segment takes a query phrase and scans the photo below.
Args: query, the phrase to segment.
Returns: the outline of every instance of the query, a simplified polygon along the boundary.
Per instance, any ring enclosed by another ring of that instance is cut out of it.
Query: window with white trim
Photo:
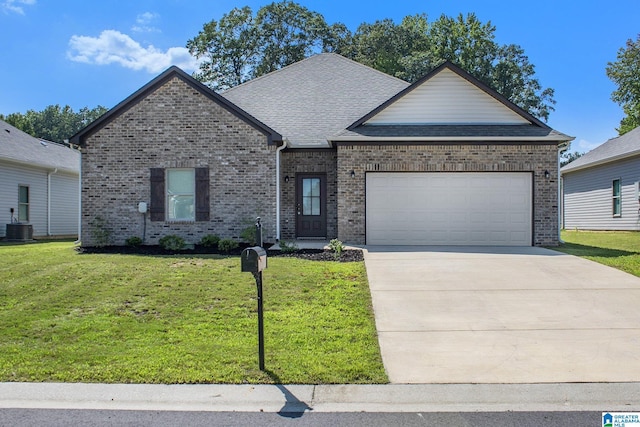
[[[614,217],[621,217],[621,180],[617,179],[613,180],[612,189],[612,207]]]
[[[191,168],[187,169],[166,169],[166,204],[167,220],[172,221],[195,221],[195,169]]]
[[[19,222],[29,222],[29,187],[24,185],[19,185],[18,190],[18,216],[17,218]]]

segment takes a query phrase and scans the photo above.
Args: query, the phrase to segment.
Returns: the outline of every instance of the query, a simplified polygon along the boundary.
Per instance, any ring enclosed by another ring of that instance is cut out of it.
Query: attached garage
[[[479,245],[502,246],[532,246],[532,174],[528,172],[484,172],[480,173],[418,172],[399,172],[393,173],[369,172],[366,176],[366,243],[370,245]]]

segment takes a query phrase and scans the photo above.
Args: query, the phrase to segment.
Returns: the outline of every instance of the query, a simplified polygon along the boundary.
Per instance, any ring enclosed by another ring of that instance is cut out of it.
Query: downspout
[[[558,242],[561,244],[565,243],[561,237],[561,231],[564,225],[564,204],[563,189],[562,180],[560,172],[561,166],[561,154],[567,150],[570,145],[570,141],[566,141],[558,146],[557,164],[557,168],[558,206]]]
[[[281,194],[280,185],[280,163],[281,151],[287,147],[287,141],[283,139],[283,144],[276,149],[276,242],[279,242],[281,234],[280,215]]]
[[[82,203],[81,199],[82,191],[82,168],[81,153],[80,146],[76,149],[73,144],[70,144],[68,139],[65,139],[64,142],[69,145],[69,149],[77,151],[80,154],[78,172],[78,228],[78,237],[74,244],[81,244],[81,230],[82,208]]]
[[[53,171],[49,171],[47,175],[47,236],[51,236],[51,177],[52,175],[57,173],[58,169],[59,168],[55,168]]]

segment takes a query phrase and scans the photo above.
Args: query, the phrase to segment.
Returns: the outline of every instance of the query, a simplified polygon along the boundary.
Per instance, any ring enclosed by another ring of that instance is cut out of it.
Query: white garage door
[[[481,245],[504,246],[530,246],[532,242],[532,186],[530,173],[368,173],[366,180],[366,222],[367,244],[406,245]]]

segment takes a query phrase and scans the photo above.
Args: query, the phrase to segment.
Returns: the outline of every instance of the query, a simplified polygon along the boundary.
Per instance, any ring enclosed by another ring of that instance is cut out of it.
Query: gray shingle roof
[[[360,139],[365,140],[371,138],[377,139],[392,138],[428,138],[445,140],[449,138],[460,138],[471,137],[475,139],[482,138],[489,140],[496,139],[503,140],[511,138],[516,139],[533,139],[542,141],[547,140],[551,142],[564,141],[572,138],[554,130],[534,125],[361,125],[350,130],[346,130],[337,135],[334,140]]]
[[[390,98],[409,85],[408,83],[338,55],[330,53],[316,55],[266,75],[260,77],[225,91],[220,94],[278,132],[287,140],[292,147],[327,147],[330,137],[342,131],[355,121]]]
[[[633,156],[640,155],[640,127],[639,127],[621,136],[611,139],[585,154],[581,157],[565,166],[561,170],[562,173],[585,168],[608,162]]]
[[[57,143],[38,139],[20,130],[1,120],[0,121],[0,159],[27,164],[37,167],[49,169],[53,169],[57,168],[64,171],[79,173],[80,167],[80,152]]]

